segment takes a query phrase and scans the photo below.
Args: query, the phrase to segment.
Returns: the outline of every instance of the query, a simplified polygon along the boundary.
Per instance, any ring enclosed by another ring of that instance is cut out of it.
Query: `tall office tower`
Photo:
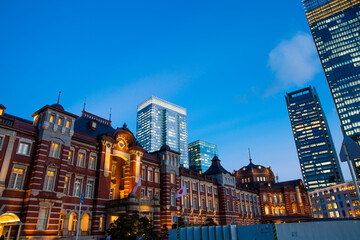
[[[308,87],[297,91],[289,93],[287,93],[285,97],[296,146],[305,187],[312,191],[322,188],[332,186],[343,182],[343,177],[336,152],[327,122],[326,118],[321,105],[317,94],[315,88]]]
[[[173,150],[181,153],[180,158],[180,164],[184,167],[189,168],[188,149],[188,145],[187,138],[188,140],[187,127],[187,118],[186,109],[153,96],[152,96],[138,106],[137,113],[137,138],[139,142],[147,151],[152,152],[159,150],[164,145],[168,145]]]
[[[360,143],[360,34],[360,0],[303,0],[305,11],[312,35],[332,94],[340,120],[343,132],[354,140]],[[358,178],[360,179],[360,160],[353,160],[353,165],[356,170]]]
[[[215,155],[218,155],[217,146],[214,144],[206,142],[201,140],[196,141],[189,144],[189,152],[190,168],[195,171],[199,171],[204,172],[209,168],[212,162],[211,161]]]

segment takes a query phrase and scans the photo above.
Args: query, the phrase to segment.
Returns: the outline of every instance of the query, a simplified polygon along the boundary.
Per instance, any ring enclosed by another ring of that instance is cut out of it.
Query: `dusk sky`
[[[131,131],[136,132],[136,112],[138,104],[153,95],[183,107],[187,108],[189,142],[201,139],[218,145],[219,157],[227,171],[232,171],[248,164],[248,147],[254,163],[272,167],[274,174],[278,173],[280,181],[301,178],[301,173],[284,97],[285,93],[310,85],[315,86],[327,118],[337,151],[339,152],[342,138],[338,116],[309,30],[301,0],[214,1],[59,1],[0,1],[0,72],[1,86],[0,103],[6,106],[7,113],[30,119],[31,114],[45,105],[56,103],[59,91],[63,91],[60,102],[67,111],[80,115],[85,97],[87,111],[108,119],[111,107],[113,127],[121,127],[125,121]],[[347,165],[341,163],[345,179],[351,179]]]

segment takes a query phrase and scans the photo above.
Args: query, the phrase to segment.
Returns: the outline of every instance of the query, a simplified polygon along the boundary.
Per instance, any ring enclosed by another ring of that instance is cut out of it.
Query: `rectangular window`
[[[82,179],[80,178],[75,178],[74,185],[73,196],[80,197],[81,195],[82,183]]]
[[[219,204],[216,200],[215,205],[215,210],[218,211],[219,211]]]
[[[158,183],[160,182],[160,173],[157,171],[155,171],[155,182]]]
[[[2,148],[4,140],[4,136],[0,136],[0,150],[2,150]]]
[[[208,200],[208,209],[211,210],[212,210],[212,200]]]
[[[112,166],[112,170],[111,177],[114,178],[115,178],[116,174],[116,164],[113,164]]]
[[[111,187],[109,196],[109,200],[113,200],[115,191],[115,188],[113,187]]]
[[[193,207],[194,209],[198,209],[198,205],[197,207],[198,204],[197,199],[195,196],[193,199]]]
[[[74,154],[73,150],[69,150],[68,157],[68,164],[72,164],[73,162],[73,154]]]
[[[54,115],[50,115],[50,120],[49,121],[50,123],[54,123],[54,120],[55,116]]]
[[[92,179],[88,179],[87,181],[86,190],[85,197],[88,198],[93,198],[94,182],[94,180]]]
[[[211,193],[211,187],[209,185],[208,189],[208,193],[212,194]]]
[[[95,164],[96,166],[96,157],[94,156],[90,156],[89,161],[89,168],[91,169],[95,169],[96,168]]]
[[[205,199],[201,199],[201,208],[202,210],[206,210],[206,204]]]
[[[47,191],[53,191],[54,187],[55,178],[55,174],[56,170],[55,169],[51,169],[49,168],[46,173],[44,186],[44,190]]]
[[[200,191],[202,192],[206,191],[204,189],[204,185],[200,185]]]
[[[175,175],[176,174],[172,173],[170,175],[170,183],[174,184],[175,182]]]
[[[79,153],[78,156],[77,166],[84,167],[85,167],[85,154],[83,153]]]
[[[61,119],[60,117],[58,120],[58,125],[61,126],[63,121],[62,117]]]
[[[54,158],[58,158],[59,156],[60,144],[58,143],[53,142],[51,145],[49,156]]]
[[[151,199],[153,199],[153,190],[149,189],[148,190],[147,194],[148,192],[147,196]]]
[[[173,190],[171,193],[171,206],[176,206],[175,192]]]
[[[64,188],[63,191],[64,195],[68,195],[69,188],[69,184],[70,176],[65,176]]]
[[[147,174],[148,180],[148,181],[152,182],[153,180],[153,172],[150,168],[148,171],[148,176]]]
[[[99,222],[99,231],[103,231],[103,226],[104,222],[103,224],[104,220],[104,217],[100,217]]]
[[[69,120],[67,120],[66,123],[66,128],[70,128],[71,121]]]
[[[39,216],[38,224],[37,229],[39,230],[43,230],[47,229],[47,226],[49,214],[49,208],[47,207],[40,207]]]
[[[13,167],[13,168],[9,183],[8,188],[15,189],[21,189],[25,171],[26,168],[24,167]]]
[[[30,153],[30,143],[20,142],[19,145],[17,152],[19,154],[25,155],[29,155]]]

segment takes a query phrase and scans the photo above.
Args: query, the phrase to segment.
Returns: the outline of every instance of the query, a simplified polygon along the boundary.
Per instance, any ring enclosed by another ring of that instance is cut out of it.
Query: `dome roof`
[[[54,104],[50,106],[58,110],[63,111],[64,111],[64,110],[63,106],[57,103],[58,104]]]
[[[270,167],[268,168],[261,165],[257,165],[252,163],[252,159],[250,157],[250,163],[248,165],[241,168],[237,171],[237,174],[241,175],[242,174],[252,173],[263,174],[268,174],[273,175],[273,173]]]
[[[162,151],[166,151],[164,150],[168,151],[171,150],[169,146],[165,144],[166,145],[164,145],[159,149]]]

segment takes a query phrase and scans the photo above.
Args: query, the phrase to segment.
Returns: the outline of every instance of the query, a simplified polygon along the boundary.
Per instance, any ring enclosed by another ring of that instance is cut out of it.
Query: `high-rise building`
[[[137,138],[139,142],[147,151],[152,152],[157,151],[164,145],[168,145],[171,149],[180,153],[180,164],[184,167],[189,168],[188,149],[188,145],[187,138],[188,140],[187,127],[187,118],[186,109],[176,105],[153,96],[152,96],[138,106],[137,113]]]
[[[189,152],[190,168],[195,171],[199,171],[204,172],[210,167],[211,163],[211,161],[215,155],[218,155],[217,146],[214,144],[206,142],[201,140],[196,141],[189,144]]]
[[[287,93],[285,97],[295,142],[305,187],[312,191],[318,189],[335,185],[343,182],[343,177],[336,152],[327,122],[325,115],[315,88],[308,87],[291,93]]]
[[[340,119],[343,132],[354,140],[360,143],[360,34],[360,0],[303,0],[306,15],[310,28],[331,93]],[[359,179],[360,177],[360,160],[353,160],[353,165],[357,173]]]

